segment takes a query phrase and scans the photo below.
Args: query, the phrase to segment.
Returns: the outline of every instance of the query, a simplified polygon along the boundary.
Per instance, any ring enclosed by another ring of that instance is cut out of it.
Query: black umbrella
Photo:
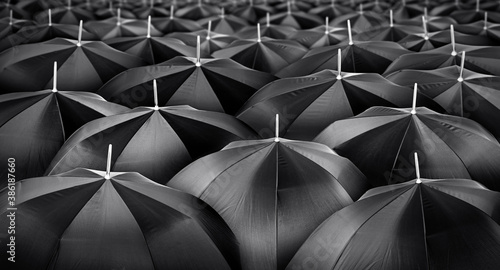
[[[500,121],[500,90],[497,85],[500,85],[500,77],[482,74],[471,71],[464,68],[465,56],[465,52],[462,52],[461,67],[454,66],[431,70],[404,70],[394,73],[386,78],[398,84],[408,87],[418,82],[419,91],[432,98],[444,108],[448,113],[472,119],[487,128],[498,140],[500,137],[500,128],[498,124]]]
[[[425,157],[421,171],[424,176],[430,178],[460,178],[475,179],[489,188],[495,190],[500,191],[500,144],[486,129],[470,119],[454,116],[440,114],[423,107],[415,108],[415,104],[412,108],[400,109],[381,107],[373,107],[358,115],[348,119],[336,121],[316,137],[314,141],[326,144],[343,156],[348,158],[371,180],[374,186],[407,181],[416,175],[414,168],[408,166],[410,157],[414,151],[422,152]]]
[[[270,24],[270,16],[268,12],[266,15],[266,23],[261,26],[258,24],[254,26],[249,26],[245,27],[236,33],[234,35],[242,39],[254,39],[258,38],[258,33],[259,29],[256,28],[260,27],[260,35],[275,39],[288,39],[289,36],[293,34],[298,30],[293,27],[284,25]]]
[[[124,70],[145,64],[141,59],[119,51],[99,41],[81,41],[82,28],[80,24],[79,40],[73,40],[58,38],[40,43],[19,45],[0,53],[0,84],[6,89],[13,91],[33,91],[51,87],[52,71],[46,68],[56,60],[59,64],[59,86],[68,91],[95,91],[114,76]]]
[[[195,159],[219,150],[230,142],[243,139],[256,138],[256,134],[249,128],[234,117],[221,113],[197,110],[189,106],[156,107],[138,107],[126,113],[105,117],[92,121],[81,128],[67,140],[48,167],[46,174],[51,175],[61,173],[79,167],[102,169],[103,165],[99,160],[106,155],[102,150],[104,146],[112,141],[120,154],[113,157],[113,169],[119,171],[137,171],[156,182],[164,184],[175,174]]]
[[[203,18],[197,21],[202,27],[208,27],[208,24],[211,23],[211,27],[213,31],[222,34],[231,35],[237,32],[241,29],[248,25],[247,21],[243,19],[236,16],[230,14],[228,15],[225,14],[224,8],[221,8],[221,15],[212,16],[207,18]]]
[[[337,44],[346,39],[348,35],[348,31],[346,28],[334,27],[329,27],[329,19],[327,16],[325,19],[325,25],[316,27],[311,29],[303,30],[299,30],[295,33],[289,36],[288,38],[297,41],[303,45],[309,48],[315,48],[328,46]]]
[[[321,17],[311,13],[306,13],[303,11],[292,11],[291,4],[288,0],[286,4],[287,6],[287,11],[278,13],[270,16],[270,23],[280,25],[284,25],[293,27],[296,29],[307,29],[322,25]],[[265,23],[264,18],[263,18],[258,21],[262,24]]]
[[[185,32],[190,32],[200,30],[203,28],[198,23],[192,20],[184,19],[173,16],[175,15],[174,9],[174,5],[171,5],[170,10],[170,16],[167,18],[163,17],[157,18],[152,18],[152,23],[154,27],[164,33]]]
[[[342,50],[342,69],[349,72],[356,72],[383,73],[386,69],[396,58],[409,52],[409,51],[396,43],[387,41],[353,41],[350,26],[350,21],[347,22],[348,30],[348,34],[349,38],[347,42],[343,42],[337,45],[323,47],[312,49],[299,60],[292,64],[280,70],[276,75],[281,78],[288,77],[292,77],[308,75],[326,69],[338,69],[337,65],[338,61],[338,56],[337,52],[339,48]]]
[[[449,179],[431,180],[418,178],[414,181],[370,190],[358,201],[332,215],[313,232],[292,259],[287,269],[301,269],[313,266],[317,269],[471,269],[493,269],[500,264],[500,259],[497,255],[500,251],[500,193],[491,191],[474,181],[462,179]]]
[[[354,12],[351,8],[344,6],[340,4],[337,4],[335,0],[330,0],[330,5],[325,4],[325,3],[321,4],[316,7],[310,9],[308,12],[319,16],[325,18],[325,17],[334,18],[347,14]]]
[[[487,74],[500,75],[500,47],[496,46],[477,46],[456,44],[455,46],[453,43],[435,49],[424,52],[412,53],[402,55],[395,60],[387,69],[384,73],[384,75],[388,75],[394,72],[405,69],[430,70],[453,65],[460,65],[461,60],[459,52],[466,51],[467,57],[465,60],[465,68],[480,73]]]
[[[216,58],[230,58],[241,64],[250,68],[274,74],[290,64],[298,60],[307,52],[307,48],[295,41],[287,40],[277,40],[260,36],[260,24],[258,24],[257,30],[258,32],[257,39],[237,40],[232,43],[227,47],[213,53],[212,56]]]
[[[76,169],[63,174],[24,180],[12,185],[16,190],[15,210],[8,206],[9,188],[3,188],[0,192],[2,211],[4,216],[14,211],[19,221],[15,226],[15,262],[17,269],[79,269],[83,270],[96,269],[241,269],[237,240],[227,225],[213,209],[202,201],[188,194],[158,184],[137,173],[111,172],[108,165],[106,172],[84,169]],[[13,236],[6,232],[0,233],[0,242],[7,243]],[[0,222],[1,226],[9,227],[9,218],[2,218]],[[7,255],[4,251],[0,257],[7,265]],[[110,150],[108,157],[112,155]]]
[[[10,16],[1,18],[0,21],[0,39],[8,38],[8,36],[13,34],[20,30],[22,27],[31,25],[35,24],[32,21],[23,19],[16,19],[13,17],[13,13],[14,12],[10,11]]]
[[[384,24],[366,29],[356,35],[356,40],[363,41],[392,41],[396,42],[408,36],[409,34],[416,33],[421,29],[416,26],[408,25],[397,24],[399,23],[394,24],[393,17],[393,13],[392,8],[389,12],[389,24]]]
[[[353,12],[333,18],[332,19],[331,25],[337,27],[346,25],[349,20],[352,24],[353,30],[357,32],[361,32],[372,27],[383,25],[388,20],[384,16],[376,12],[372,11],[363,11],[361,5],[361,11]]]
[[[151,17],[148,17],[148,30],[145,36],[129,37],[119,37],[106,40],[105,43],[112,47],[121,51],[141,58],[149,64],[154,64],[163,62],[171,59],[176,56],[186,56],[195,57],[196,52],[194,47],[187,46],[184,42],[174,38],[162,37],[153,37],[151,34]]]
[[[59,91],[55,83],[51,90],[46,90],[33,92],[13,93],[0,95],[0,138],[0,148],[0,158],[7,159],[11,157],[15,157],[18,170],[15,175],[18,180],[30,177],[41,176],[52,159],[68,137],[81,126],[90,121],[98,118],[128,111],[128,108],[108,102],[96,94],[83,92]],[[7,168],[1,171],[2,183],[7,177]],[[54,63],[54,75],[57,68]]]
[[[52,21],[56,23],[65,24],[71,24],[78,25],[80,21],[90,21],[96,19],[92,12],[88,10],[78,6],[72,6],[72,1],[68,0],[67,6],[59,6],[52,8],[51,13]],[[46,10],[36,15],[34,19],[39,22],[43,23],[47,22],[49,17],[48,10]]]
[[[154,66],[148,66],[128,70],[118,75],[111,80],[98,91],[105,98],[130,107],[135,107],[139,105],[152,105],[152,99],[151,85],[154,78],[160,82],[159,94],[159,103],[167,105],[189,105],[199,109],[222,112],[234,114],[255,91],[276,78],[272,75],[247,68],[229,59],[216,59],[180,57],[176,58]]]
[[[68,24],[64,24],[52,23],[50,14],[51,12],[49,9],[49,20],[47,24],[41,24],[24,26],[17,32],[9,36],[4,39],[0,40],[0,51],[10,48],[17,45],[47,41],[57,37],[78,40],[79,26]],[[82,40],[98,40],[97,36],[83,29],[82,30]]]
[[[181,8],[176,11],[175,16],[187,19],[196,20],[197,20],[220,14],[220,9],[219,7],[207,4],[204,4],[202,0],[198,0],[198,4],[189,4],[184,7]]]
[[[290,139],[311,140],[334,121],[347,118],[356,115],[373,106],[386,106],[407,107],[411,106],[412,90],[392,83],[378,74],[348,73],[329,70],[324,70],[317,73],[302,77],[285,78],[273,82],[263,87],[249,99],[238,113],[237,117],[249,125],[263,137],[267,137],[272,129],[274,115],[278,113],[282,119],[280,129],[280,133]],[[426,96],[420,95],[421,106],[437,107]]]
[[[121,9],[118,9],[117,16],[105,20],[97,21],[90,21],[85,23],[85,27],[89,32],[93,33],[98,36],[102,40],[106,40],[111,38],[120,37],[130,37],[145,36],[149,31],[152,36],[161,36],[164,34],[154,27],[148,27],[148,21],[144,20],[128,19],[123,19],[121,16]]]
[[[244,19],[251,23],[257,23],[259,19],[260,19],[266,16],[266,14],[273,13],[274,13],[274,8],[265,4],[258,3],[256,4],[253,3],[253,0],[249,0],[249,4],[247,5],[245,4],[232,10],[231,14],[233,14],[233,15]]]
[[[233,142],[220,151],[202,158],[192,163],[173,178],[167,185],[187,192],[205,201],[219,213],[232,229],[240,243],[243,269],[283,269],[301,244],[315,227],[331,214],[356,200],[368,186],[366,180],[356,167],[346,159],[339,156],[323,145],[309,142],[287,140],[278,137],[264,140]]]

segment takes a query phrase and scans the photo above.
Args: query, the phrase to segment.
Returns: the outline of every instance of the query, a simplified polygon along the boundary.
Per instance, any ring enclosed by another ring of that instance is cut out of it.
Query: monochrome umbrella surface
[[[462,179],[445,179],[439,180],[419,179],[420,184],[415,181],[371,189],[358,201],[332,215],[314,231],[304,243],[289,264],[287,269],[301,269],[314,266],[318,269],[483,269],[494,269],[500,262],[500,230],[499,219],[500,193],[491,191],[474,181]]]
[[[455,116],[440,114],[424,107],[399,109],[384,107],[372,107],[364,112],[351,118],[334,122],[317,136],[314,141],[328,145],[338,153],[350,160],[372,181],[372,185],[377,186],[408,181],[416,176],[411,157],[414,151],[423,153],[420,171],[423,177],[432,178],[459,178],[474,179],[492,190],[500,191],[500,144],[486,129],[470,119]]]
[[[129,109],[120,105],[108,102],[96,94],[83,92],[59,91],[57,89],[32,92],[14,93],[0,95],[0,148],[0,158],[15,157],[18,168],[16,175],[18,180],[42,175],[66,139],[81,126],[90,121],[98,118],[128,111]],[[1,171],[2,183],[7,179],[7,168]]]
[[[497,85],[500,85],[500,78],[497,76],[482,74],[455,66],[432,70],[402,70],[387,77],[387,79],[397,84],[404,86],[411,86],[415,83],[418,83],[419,91],[432,98],[444,108],[450,114],[469,118],[477,122],[489,130],[497,139],[500,138],[500,110],[500,90]]]
[[[53,62],[57,61],[59,65],[59,87],[67,91],[85,91],[94,92],[112,77],[124,70],[145,64],[140,58],[121,52],[99,41],[82,41],[58,38],[40,43],[19,45],[0,53],[0,84],[5,88],[14,91],[34,91],[48,88],[52,86],[52,70],[46,67],[51,67]]]
[[[153,79],[158,80],[158,100],[160,105],[189,105],[199,109],[212,111],[225,112],[233,115],[256,90],[275,79],[275,77],[269,74],[250,69],[230,59],[217,59],[203,58],[199,59],[187,57],[176,57],[171,60],[152,66],[146,66],[128,70],[116,76],[100,89],[98,93],[107,99],[129,107],[135,107],[141,105],[153,105],[153,94],[152,87]]]
[[[237,114],[238,118],[250,126],[263,137],[267,137],[274,124],[273,120],[276,113],[280,114],[280,134],[287,138],[305,140],[311,140],[330,124],[337,120],[349,118],[360,113],[373,106],[386,106],[407,107],[411,106],[412,98],[412,90],[395,84],[377,74],[369,73],[353,73],[341,72],[330,70],[324,70],[307,76],[279,79],[263,87],[247,101]],[[442,110],[439,106],[423,95],[419,94],[420,105]]]
[[[16,214],[19,221],[16,227],[16,268],[21,269],[130,269],[240,269],[238,244],[231,230],[213,209],[200,200],[188,194],[157,184],[137,173],[106,172],[84,169],[76,169],[66,173],[52,176],[27,179],[16,183]],[[0,190],[2,214],[6,215],[8,187]],[[0,233],[1,243],[8,242],[9,236],[6,231]],[[7,263],[7,253],[3,252],[0,256],[4,267]],[[9,220],[2,217],[0,225],[8,227]]]
[[[81,128],[65,142],[46,170],[46,175],[53,175],[68,171],[72,169],[82,167],[94,169],[103,169],[104,164],[103,160],[106,155],[105,146],[111,143],[114,145],[116,155],[112,158],[112,169],[116,171],[133,171],[138,172],[156,182],[164,184],[176,173],[195,159],[219,150],[232,141],[257,137],[253,131],[234,117],[221,113],[197,110],[189,106],[173,106],[171,107],[138,107],[128,112],[98,119],[88,123]]]
[[[350,161],[341,157],[323,145],[309,142],[288,140],[280,138],[273,138],[262,140],[233,142],[220,151],[197,160],[178,173],[167,185],[189,193],[203,200],[213,207],[223,218],[235,234],[240,244],[242,264],[244,269],[284,269],[295,252],[312,230],[331,214],[356,200],[369,186],[364,176]]]

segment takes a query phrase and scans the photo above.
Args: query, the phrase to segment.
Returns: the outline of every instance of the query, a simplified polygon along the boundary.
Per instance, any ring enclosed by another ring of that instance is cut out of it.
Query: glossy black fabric
[[[460,179],[442,180],[432,180],[422,179],[422,183],[409,182],[370,190],[357,202],[335,213],[317,228],[305,242],[288,265],[287,269],[453,269],[495,269],[500,263],[500,226],[498,222],[498,211],[500,199],[500,193],[487,190],[473,181]]]
[[[393,42],[381,41],[358,41],[353,44],[348,46],[346,42],[336,45],[312,49],[299,60],[284,68],[276,74],[279,78],[302,76],[307,75],[327,69],[338,70],[337,64],[338,51],[339,47],[342,51],[341,53],[342,63],[342,71],[352,72],[383,73],[390,64],[398,57],[409,52],[409,51],[398,44]]]
[[[405,86],[412,87],[414,83],[418,83],[419,91],[430,97],[441,105],[450,114],[469,118],[477,122],[487,128],[498,140],[500,137],[500,104],[500,91],[498,87],[500,84],[500,77],[482,74],[464,69],[462,76],[463,81],[458,81],[460,74],[460,67],[452,66],[428,71],[404,70],[388,76],[387,78],[397,84]]]
[[[95,91],[111,78],[124,70],[145,64],[142,60],[114,49],[99,41],[82,42],[82,46],[77,46],[77,41],[57,38],[43,43],[20,45],[4,51],[0,55],[0,85],[13,91],[36,91],[52,87],[51,81],[53,73],[51,68],[56,60],[58,64],[58,89],[68,91]]]
[[[272,75],[249,69],[229,59],[201,59],[201,67],[196,67],[196,58],[178,57],[158,65],[142,67],[125,71],[112,79],[97,92],[103,97],[129,107],[136,107],[142,105],[153,105],[152,81],[156,78],[158,87],[158,99],[160,105],[189,105],[199,109],[212,111],[225,112],[233,115],[256,90],[275,79]]]
[[[356,115],[373,106],[386,106],[407,107],[411,105],[413,90],[394,84],[377,74],[361,73],[342,73],[342,79],[337,79],[338,71],[324,70],[308,76],[280,79],[265,86],[252,96],[238,112],[237,117],[249,125],[263,137],[273,136],[274,128],[273,120],[276,114],[280,114],[280,134],[287,138],[305,140],[311,140],[319,134],[322,130],[335,121]],[[441,107],[424,95],[418,93],[418,101],[420,106],[424,106],[442,111]]]
[[[205,155],[219,150],[230,142],[243,139],[256,138],[256,134],[249,128],[234,117],[220,113],[196,110],[188,106],[174,106],[170,107],[162,107],[157,111],[149,107],[140,107],[125,113],[98,119],[85,125],[66,141],[48,167],[45,173],[51,175],[61,173],[75,168],[82,167],[94,169],[105,169],[108,143],[113,145],[112,169],[116,171],[133,171],[138,172],[159,183],[165,183],[176,173],[195,159]]]
[[[188,194],[157,184],[137,173],[112,173],[110,181],[103,178],[105,172],[77,169],[60,175],[27,179],[16,184],[17,197],[16,252],[16,269],[80,269],[85,270],[94,269],[241,269],[238,251],[238,244],[233,234],[229,228],[213,209],[201,201]],[[2,209],[7,207],[7,189],[2,189],[0,193]],[[6,210],[2,210],[0,224],[7,228],[9,220]],[[7,252],[0,255],[2,269],[8,269]],[[9,236],[6,231],[0,233],[2,243],[6,242]]]
[[[386,76],[404,69],[425,70],[431,70],[454,65],[460,65],[461,59],[461,54],[457,52],[466,51],[465,64],[465,68],[480,73],[485,74],[500,75],[500,48],[496,46],[477,46],[456,44],[456,49],[457,54],[453,57],[452,52],[452,45],[448,44],[439,48],[420,53],[410,53],[399,57],[385,70],[384,75]]]
[[[421,159],[420,170],[422,176],[430,178],[462,178],[473,179],[493,190],[500,191],[500,144],[487,130],[472,120],[460,117],[440,114],[426,108],[418,107],[415,115],[410,114],[411,109],[400,109],[381,107],[373,107],[352,118],[337,121],[328,127],[313,140],[325,144],[331,147],[341,155],[350,159],[369,179],[376,186],[408,181],[415,177],[413,153],[418,152]]]
[[[197,160],[184,169],[171,180],[168,185],[195,195],[208,203],[223,217],[234,232],[241,245],[242,262],[245,269],[283,269],[300,245],[314,228],[322,222],[324,218],[356,200],[368,186],[365,178],[353,164],[336,154],[325,146],[320,144],[282,139],[276,143],[273,138],[259,141],[242,141],[232,143],[220,151]]]
[[[276,40],[262,36],[260,43],[256,40],[239,40],[235,41],[227,47],[213,53],[212,56],[215,58],[230,58],[247,67],[268,73],[275,74],[285,67],[298,60],[307,53],[307,49],[296,41],[286,40]]]
[[[77,129],[86,123],[94,119],[128,111],[128,108],[106,101],[101,97],[93,93],[61,91],[54,93],[50,90],[43,91],[5,94],[0,96],[0,154],[1,159],[15,158],[17,169],[15,175],[17,180],[31,177],[42,176],[50,162],[67,138]],[[5,184],[7,180],[8,167],[2,167],[0,183]]]

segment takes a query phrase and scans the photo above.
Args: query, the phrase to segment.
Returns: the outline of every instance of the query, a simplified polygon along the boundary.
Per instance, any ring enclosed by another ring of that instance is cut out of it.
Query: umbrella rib
[[[420,205],[422,217],[423,234],[425,247],[425,252],[427,265],[427,269],[430,269],[428,249],[427,240],[426,235],[427,237],[425,218],[425,214],[423,204],[422,194],[421,189],[423,188],[420,183],[419,185],[421,186],[418,186],[419,192]]]
[[[411,117],[413,116],[410,116],[410,118],[409,122],[402,139],[397,152],[396,153],[393,165],[392,165],[390,173],[389,180],[392,179],[393,172],[400,153],[402,147],[406,138],[408,132],[411,124]]]
[[[412,186],[408,186],[396,196],[390,200],[377,210],[364,221],[359,226],[351,235],[346,243],[347,243],[342,249],[339,253],[339,255],[337,259],[333,265],[335,268],[335,266],[339,261],[343,254],[347,248],[348,244],[355,235],[369,220],[383,209],[388,205],[397,199],[405,193],[412,188]]]
[[[452,151],[464,166],[465,169],[469,175],[469,177],[472,177],[468,167],[466,165],[462,159],[450,145],[444,140],[439,136],[436,135],[436,137],[446,145],[450,151]],[[435,132],[426,124],[422,121],[418,121],[421,122],[425,127],[429,128],[435,135]],[[467,132],[475,135],[477,135],[467,130],[464,131],[468,131]],[[431,121],[435,121],[436,120],[430,119]]]
[[[261,147],[247,155],[246,155],[235,162],[223,170],[215,176],[211,182],[211,183],[214,181],[221,175],[227,171],[231,168],[235,166],[241,161],[255,154],[265,148],[272,144],[271,143],[271,142],[267,144],[263,144],[265,145]],[[209,188],[205,188],[197,197],[201,199],[206,193],[206,192],[208,189]],[[222,149],[221,151],[223,151]]]

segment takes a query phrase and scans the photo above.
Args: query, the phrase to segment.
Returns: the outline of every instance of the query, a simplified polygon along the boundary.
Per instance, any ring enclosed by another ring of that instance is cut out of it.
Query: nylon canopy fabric
[[[59,63],[58,73],[60,78],[58,84],[60,88],[69,91],[85,91],[94,92],[112,77],[129,68],[140,66],[144,64],[142,60],[114,49],[100,41],[82,41],[80,47],[76,40],[58,38],[40,43],[19,45],[0,53],[0,83],[3,87],[15,91],[35,91],[49,88],[52,84],[52,72],[50,68],[55,60]]]
[[[113,152],[112,167],[113,171],[131,171],[138,172],[156,182],[163,184],[184,167],[194,160],[198,158],[221,149],[230,142],[243,139],[257,138],[256,134],[249,128],[234,117],[220,113],[197,110],[189,106],[173,106],[171,107],[161,107],[157,110],[150,107],[139,107],[128,112],[98,119],[88,123],[81,128],[65,142],[46,170],[46,175],[52,175],[57,174],[81,167],[93,169],[104,169],[106,156],[105,147],[111,143],[117,150]]]
[[[406,107],[411,106],[412,93],[410,89],[394,84],[377,74],[365,73],[341,73],[341,78],[338,78],[338,71],[324,70],[307,76],[280,79],[270,83],[263,87],[248,100],[238,113],[237,117],[250,126],[263,137],[270,136],[269,131],[273,131],[273,120],[276,114],[280,114],[280,134],[290,139],[311,140],[334,121],[354,116],[373,106],[389,106]],[[440,110],[443,110],[425,95],[419,94],[418,100],[421,105]]]
[[[495,269],[500,263],[500,236],[499,213],[500,193],[491,191],[471,180],[458,179],[444,180],[435,180],[421,179],[422,183],[417,185],[414,181],[370,190],[358,201],[334,214],[318,227],[304,243],[286,269],[462,269]]]
[[[168,182],[169,186],[182,190],[198,197],[209,204],[223,217],[235,234],[240,243],[243,269],[284,269],[291,257],[313,229],[323,221],[325,217],[355,201],[369,186],[363,174],[348,160],[339,156],[324,145],[308,142],[281,139],[277,142],[273,139],[233,142],[220,151],[197,160],[181,171]]]
[[[402,55],[407,54],[409,51],[398,44],[393,42],[381,41],[358,41],[350,45],[344,42],[340,44],[326,47],[312,49],[308,52],[299,60],[280,70],[276,75],[281,78],[303,76],[318,72],[325,69],[329,69],[338,70],[337,62],[338,49],[342,49],[342,70],[347,72],[368,73],[383,73],[386,69],[394,60]]]
[[[60,91],[44,90],[35,92],[13,93],[0,95],[0,153],[0,158],[6,160],[11,157],[15,157],[16,163],[19,169],[15,175],[18,180],[42,175],[66,139],[80,127],[91,120],[128,111],[129,109],[120,105],[108,102],[101,97],[92,93]],[[7,183],[8,167],[3,167],[0,174],[2,186]]]
[[[408,181],[415,178],[415,170],[411,157],[415,151],[419,152],[425,159],[421,161],[420,175],[429,178],[459,178],[474,179],[492,190],[500,191],[500,144],[486,129],[470,119],[437,113],[424,107],[417,107],[415,115],[411,113],[411,109],[400,109],[384,107],[373,107],[358,115],[348,119],[336,121],[319,134],[313,141],[328,145],[338,153],[352,161],[367,177],[375,187],[388,184]]]
[[[153,100],[152,82],[155,78],[158,83],[158,101],[160,105],[181,105],[186,104],[199,109],[234,114],[255,91],[276,78],[272,75],[250,69],[229,59],[215,59],[201,58],[200,66],[196,66],[197,59],[185,57],[177,57],[157,65],[131,69],[116,76],[101,88],[98,92],[105,98],[130,107],[135,107],[139,105],[153,105]]]
[[[241,269],[237,241],[229,228],[213,209],[200,200],[188,194],[157,184],[137,173],[112,173],[109,181],[104,177],[106,172],[76,169],[59,175],[27,179],[16,183],[17,196],[16,200],[18,220],[16,238],[17,248],[16,269],[76,269],[215,269]],[[6,215],[8,189],[4,188],[0,192],[2,215]],[[7,231],[1,231],[0,236],[2,243],[9,241]],[[1,264],[5,267],[7,253],[0,254]],[[8,219],[1,218],[0,225],[8,227]]]
[[[500,138],[500,118],[500,91],[498,87],[500,84],[500,78],[496,76],[482,74],[464,69],[461,74],[460,67],[454,66],[427,71],[425,70],[403,70],[399,72],[391,74],[387,79],[397,84],[409,87],[413,86],[414,83],[418,83],[419,91],[432,98],[444,108],[445,108],[447,113],[472,119],[488,129],[497,139]]]

